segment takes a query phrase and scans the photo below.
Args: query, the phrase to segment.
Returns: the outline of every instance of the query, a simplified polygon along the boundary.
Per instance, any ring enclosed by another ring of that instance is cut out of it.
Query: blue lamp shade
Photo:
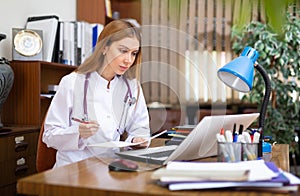
[[[252,88],[253,79],[254,75],[254,64],[259,55],[257,51],[254,49],[250,47],[246,47],[243,51],[240,56],[227,64],[223,67],[218,70],[218,78],[228,86],[238,91],[243,92],[249,92]]]

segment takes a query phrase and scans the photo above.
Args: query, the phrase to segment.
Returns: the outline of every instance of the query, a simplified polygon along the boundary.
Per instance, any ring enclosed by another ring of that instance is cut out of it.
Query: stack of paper
[[[253,161],[249,161],[233,163],[213,162],[206,162],[202,163],[198,162],[171,162],[164,168],[156,170],[152,175],[152,179],[156,180],[159,185],[167,187],[171,190],[183,190],[204,189],[225,188],[248,189],[254,190],[255,189],[262,189],[268,191],[282,192],[297,191],[300,183],[299,178],[289,173],[284,172],[277,168],[273,162],[265,162],[262,160],[257,160]]]

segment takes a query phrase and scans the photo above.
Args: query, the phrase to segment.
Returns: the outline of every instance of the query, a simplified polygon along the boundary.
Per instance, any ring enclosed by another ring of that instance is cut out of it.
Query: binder
[[[47,16],[37,16],[29,17],[27,20],[26,25],[26,29],[31,29],[42,30],[43,32],[43,60],[49,62],[57,62],[58,49],[59,43],[59,30],[58,32],[59,26],[59,17],[55,15],[49,15]]]

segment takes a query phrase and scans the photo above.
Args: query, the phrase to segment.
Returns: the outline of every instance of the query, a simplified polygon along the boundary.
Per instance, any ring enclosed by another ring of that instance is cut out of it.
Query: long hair
[[[83,74],[95,71],[97,71],[101,73],[104,67],[104,57],[103,52],[106,46],[110,46],[113,42],[121,40],[128,37],[135,38],[139,41],[139,45],[141,46],[141,39],[140,30],[129,22],[124,20],[114,20],[106,25],[100,34],[97,41],[94,52],[78,67],[76,71]],[[124,76],[129,79],[136,78],[139,82],[140,77],[141,55],[140,47],[138,53],[132,66],[125,72]]]

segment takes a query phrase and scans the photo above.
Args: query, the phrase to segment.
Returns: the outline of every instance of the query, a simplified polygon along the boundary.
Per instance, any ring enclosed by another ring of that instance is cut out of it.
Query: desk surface
[[[62,167],[50,170],[27,177],[19,180],[17,186],[18,193],[32,195],[48,196],[52,195],[59,196],[66,196],[70,195],[75,196],[114,195],[130,196],[135,195],[185,195],[219,195],[226,195],[230,196],[235,195],[241,196],[246,195],[258,195],[269,196],[274,195],[274,193],[249,191],[242,192],[225,190],[212,190],[190,191],[176,191],[172,192],[165,188],[156,185],[155,181],[150,179],[152,171],[134,172],[110,172],[106,163],[96,158],[91,158],[86,160],[85,160]]]
[[[94,158],[85,160],[62,167],[57,168],[23,178],[18,181],[17,188],[18,193],[23,194],[45,196],[77,196],[120,195],[124,196],[141,195],[159,195],[163,196],[170,195],[184,196],[189,195],[201,195],[232,196],[236,195],[237,196],[249,195],[253,196],[257,195],[268,196],[274,195],[274,193],[249,191],[241,192],[236,191],[216,190],[186,191],[178,191],[172,192],[165,188],[158,186],[150,177],[153,171],[133,172],[112,172],[108,170],[108,164],[109,160]],[[157,139],[151,143],[151,146],[159,146],[163,145],[165,140]],[[285,159],[282,155],[286,155],[288,151],[284,148],[280,147],[280,150],[276,150],[282,156],[278,159]],[[215,161],[215,157],[214,159],[206,159],[202,161]]]
[[[19,180],[17,187],[18,193],[44,196],[49,195],[64,196],[68,195],[77,196],[82,196],[86,195],[90,196],[97,195],[120,195],[124,196],[129,195],[199,195],[200,193],[206,195],[226,195],[230,196],[235,195],[241,196],[246,195],[257,195],[270,196],[275,194],[264,192],[259,192],[259,193],[248,191],[243,192],[220,190],[182,191],[176,191],[172,192],[165,188],[156,185],[154,181],[150,179],[151,171],[139,172],[109,172],[107,165],[97,158],[91,158],[77,163],[51,170],[28,177]]]

